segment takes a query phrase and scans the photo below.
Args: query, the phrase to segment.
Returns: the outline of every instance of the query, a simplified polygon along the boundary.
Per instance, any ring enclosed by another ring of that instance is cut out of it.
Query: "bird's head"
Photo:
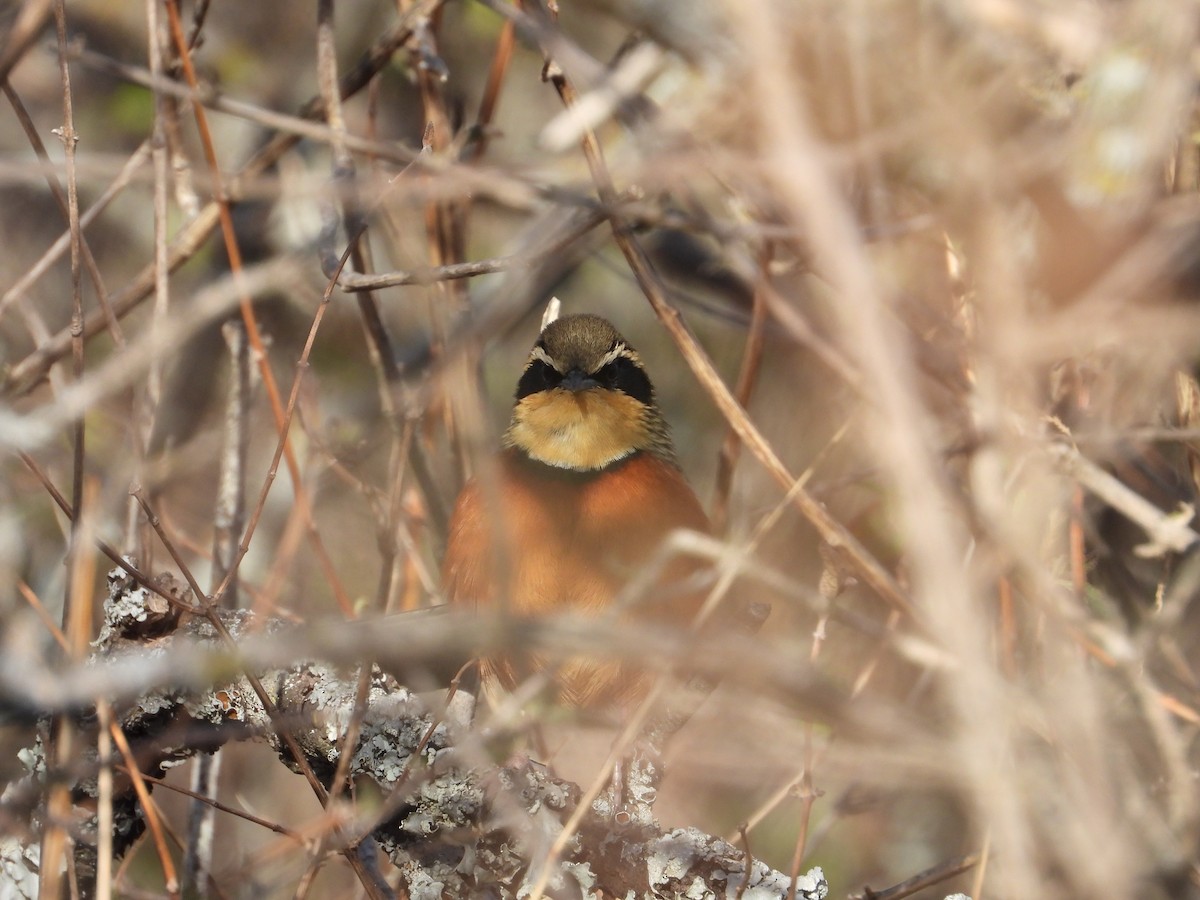
[[[546,325],[534,347],[516,389],[516,402],[505,442],[533,460],[559,468],[580,471],[597,471],[643,450],[675,465],[675,457],[667,427],[655,402],[654,389],[637,353],[607,320],[592,314],[566,316]]]

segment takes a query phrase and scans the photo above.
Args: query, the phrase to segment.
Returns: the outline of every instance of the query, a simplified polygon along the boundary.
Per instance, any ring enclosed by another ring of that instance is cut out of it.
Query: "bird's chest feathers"
[[[615,469],[580,478],[526,477],[516,482],[509,509],[513,525],[512,536],[519,544],[514,567],[511,597],[521,613],[534,614],[543,611],[560,611],[564,605],[584,611],[603,608],[638,569],[647,562],[675,523],[664,522],[646,504],[646,486],[641,458],[635,458]]]
[[[641,404],[621,392],[593,390],[574,392],[562,390],[550,390],[526,396],[517,404],[508,437],[511,444],[520,448],[532,459],[550,466],[578,470],[599,469],[628,456],[646,444],[647,434]]]

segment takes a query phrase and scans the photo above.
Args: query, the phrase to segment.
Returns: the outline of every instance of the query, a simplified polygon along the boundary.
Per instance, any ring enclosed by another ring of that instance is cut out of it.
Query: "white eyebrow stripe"
[[[602,357],[598,362],[592,372],[597,372],[606,365],[621,357],[633,358],[632,354],[627,345],[620,343]]]
[[[530,362],[536,361],[540,361],[550,366],[557,371],[561,372],[557,363],[547,354],[543,348],[539,346],[535,346],[531,352],[530,357]]]

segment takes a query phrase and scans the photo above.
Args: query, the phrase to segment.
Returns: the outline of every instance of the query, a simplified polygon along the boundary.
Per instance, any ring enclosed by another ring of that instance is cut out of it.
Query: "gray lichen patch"
[[[172,631],[178,622],[180,610],[168,597],[184,603],[190,602],[190,592],[184,588],[170,575],[161,575],[153,582],[158,590],[152,590],[136,582],[124,569],[114,568],[107,573],[108,597],[104,605],[104,617],[99,636],[92,645],[99,648],[110,645],[115,638],[145,638]],[[130,564],[136,566],[136,561],[128,557]]]
[[[788,896],[791,878],[755,860],[747,873],[743,854],[730,844],[713,838],[694,828],[674,829],[649,842],[644,849],[649,889],[653,896],[669,896],[699,900],[724,896],[740,896],[754,900],[775,900]],[[828,895],[828,885],[820,868],[815,867],[797,880],[796,897],[802,900],[824,900]],[[715,892],[714,887],[724,884],[725,892]]]

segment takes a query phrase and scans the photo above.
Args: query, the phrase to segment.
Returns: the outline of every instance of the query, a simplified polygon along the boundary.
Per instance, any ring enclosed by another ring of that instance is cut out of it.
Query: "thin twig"
[[[77,383],[82,382],[84,373],[83,313],[81,274],[82,240],[80,231],[78,198],[75,168],[75,154],[78,137],[75,132],[69,69],[66,59],[66,33],[65,0],[55,0],[55,17],[63,100],[64,123],[58,133],[64,147],[67,187],[66,194],[68,222],[70,234],[70,262],[72,297],[72,312],[70,329],[72,336],[72,380]],[[81,413],[74,419],[72,437],[73,459],[72,488],[72,507],[82,509],[85,449],[84,421]],[[64,625],[72,619],[70,592],[73,578],[73,564],[78,547],[76,538],[81,519],[72,519],[71,536],[67,559],[68,591],[64,606]]]
[[[160,335],[166,324],[170,306],[170,292],[168,240],[168,179],[168,135],[171,116],[166,99],[159,91],[152,89],[154,116],[149,144],[153,170],[153,309],[150,328],[152,334]],[[140,420],[135,424],[138,457],[134,476],[140,478],[153,435],[154,424],[162,397],[162,373],[164,356],[155,355],[137,411]],[[164,44],[168,43],[162,29],[159,0],[146,0],[147,52],[152,76],[161,81],[165,67]],[[147,525],[139,519],[136,500],[129,498],[127,546],[133,548],[139,558],[152,568],[149,549],[154,544],[149,538]]]
[[[229,649],[236,649],[236,643],[218,614],[215,601],[205,594],[164,529],[160,520],[149,505],[140,489],[136,488],[131,492],[142,506],[143,512],[170,556],[200,602],[200,609]],[[327,795],[326,790],[309,766],[303,754],[295,743],[289,729],[278,719],[274,704],[256,676],[248,671],[246,675],[263,707],[276,725],[280,737],[294,756],[303,773],[320,800],[324,803]]]
[[[764,289],[773,248],[769,242],[764,248],[760,262],[761,275],[753,297],[752,313],[742,360],[734,390],[734,395],[738,403],[743,409],[747,408],[762,364],[762,357],[765,339],[766,305],[764,297]],[[717,534],[723,533],[727,524],[730,493],[732,489],[734,470],[736,466],[741,445],[735,432],[730,429],[721,448],[710,519]]]
[[[248,340],[256,360],[278,433],[283,441],[284,453],[292,483],[296,503],[305,514],[309,538],[325,579],[344,614],[353,615],[353,606],[319,533],[299,465],[290,447],[284,427],[285,418],[283,404],[249,294],[242,291],[240,308]],[[230,210],[229,195],[224,186],[213,140],[203,105],[194,101],[193,111],[211,177],[216,188],[217,213],[231,272],[239,283],[242,272],[242,258]],[[198,83],[183,31],[177,0],[167,2],[168,24],[187,81],[194,89]],[[236,575],[239,561],[233,563],[214,595],[215,602],[219,602],[224,592],[230,588]]]
[[[171,855],[166,845],[161,815],[146,786],[146,778],[140,770],[126,737],[118,722],[112,716],[112,711],[109,707],[110,731],[112,738],[125,762],[125,770],[130,777],[153,839],[163,873],[167,891],[174,899],[179,897],[179,881]],[[100,702],[107,707],[106,701]]]
[[[451,119],[443,85],[448,71],[439,54],[437,39],[438,17],[429,19],[414,34],[415,66],[426,126],[423,138],[422,156],[433,159],[452,157],[456,151]],[[425,205],[424,212],[427,254],[432,266],[462,263],[465,255],[470,199],[431,199]],[[465,437],[477,418],[460,408],[477,400],[480,393],[474,372],[468,371],[464,360],[450,367],[454,377],[465,390],[459,391],[458,402],[445,404],[442,413],[456,472],[465,478],[471,473],[464,449]],[[465,307],[468,287],[458,281],[438,281],[427,290],[435,352],[441,355],[454,315]]]
[[[125,572],[140,586],[161,596],[175,606],[189,612],[194,612],[194,608],[172,596],[105,542],[97,539],[96,546],[106,557]],[[34,459],[25,453],[19,453],[20,458],[34,474],[69,521],[74,521],[75,517],[74,508],[62,495]]]
[[[1141,556],[1160,556],[1167,552],[1182,552],[1200,540],[1200,534],[1189,526],[1196,510],[1187,508],[1170,512],[1163,512],[1116,478],[1093,463],[1073,448],[1060,441],[1047,446],[1046,452],[1057,468],[1143,529],[1150,541],[1138,551]]]
[[[991,855],[991,838],[989,833],[985,837],[982,847],[978,855],[978,867],[972,882],[971,893],[973,900],[984,900],[983,895],[984,880],[986,878]]]
[[[72,50],[72,56],[87,68],[151,90],[174,101],[197,102],[214,111],[228,114],[276,132],[321,143],[334,143],[335,135],[329,126],[306,117],[291,115],[228,97],[213,85],[199,83],[194,88],[163,75],[156,75],[152,70],[122,62],[92,49],[77,47]],[[356,135],[347,135],[344,140],[350,150],[370,154],[394,163],[406,164],[415,161],[416,151],[397,142],[370,141]]]
[[[806,760],[797,774],[780,788],[747,819],[747,827],[752,830],[762,823],[771,812],[800,789],[801,783],[808,771],[815,768],[833,745],[833,735],[821,752]],[[888,643],[886,637],[880,636],[873,652],[863,665],[855,679],[849,700],[854,700],[862,694],[878,667]],[[826,834],[835,820],[836,815],[843,805],[842,799],[855,787],[851,786],[844,791],[841,797],[830,804],[835,817],[828,817],[823,824]],[[893,630],[900,624],[901,614],[895,610],[890,610],[886,628]],[[807,843],[813,847],[820,841],[817,837]]]
[[[109,728],[112,723],[111,712],[107,704],[101,703],[97,707],[98,734],[97,739],[97,754],[101,762],[97,778],[97,860],[95,894],[96,900],[110,900],[112,893],[113,834],[113,773],[110,761],[112,742]]]
[[[277,473],[284,451],[284,447],[299,396],[302,383],[320,326],[328,309],[337,273],[335,272],[328,282],[313,317],[305,344],[298,359],[284,415],[283,425],[278,431],[278,436],[271,462],[246,526],[231,570],[233,574],[246,555],[266,505],[266,500]],[[348,246],[340,261],[340,265],[345,266],[351,250]]]
[[[355,177],[354,161],[348,146],[349,136],[339,95],[332,0],[318,0],[317,55],[317,71],[319,88],[324,104],[333,153],[333,180],[335,184],[353,184]],[[377,378],[381,406],[393,431],[393,441],[404,428],[396,397],[400,373],[394,344],[380,311],[377,299],[368,288],[355,298],[367,345],[368,355]],[[369,273],[373,268],[365,218],[360,213],[351,195],[343,197],[342,225],[348,239],[349,259],[359,273]],[[338,280],[344,277],[342,263],[336,276]],[[419,28],[421,19],[414,18],[414,27]]]
[[[900,900],[928,887],[967,871],[980,863],[980,854],[974,853],[943,862],[920,873],[905,881],[880,891],[875,891],[865,887],[861,893],[851,895],[851,900]]]
[[[66,23],[65,0],[55,0],[54,8],[63,111],[63,124],[57,132],[63,143],[66,165],[69,227],[71,238],[72,317],[71,322],[72,380],[77,383],[82,380],[84,368],[82,333],[82,307],[79,218],[74,166],[76,142],[69,71],[66,59]],[[45,803],[44,829],[39,857],[42,876],[39,883],[39,892],[43,900],[58,900],[67,843],[66,824],[71,803],[70,791],[66,781],[51,782]],[[67,638],[69,655],[81,658],[84,645],[90,636],[90,623],[80,615],[80,604],[91,597],[90,586],[84,591],[82,577],[91,557],[84,554],[83,542],[85,531],[81,516],[71,520],[66,551],[66,572],[62,619],[62,629]],[[68,717],[56,712],[50,719],[45,756],[53,771],[62,771],[73,758],[78,729]],[[72,424],[72,507],[82,511],[85,496],[84,475],[85,452],[83,419],[80,415]],[[75,868],[67,863],[67,873],[71,874]]]
[[[49,156],[37,130],[23,103],[10,84],[1,85],[14,110],[36,155],[45,164],[46,182],[68,226],[65,237],[72,254],[79,253],[83,265],[87,270],[102,310],[109,333],[118,347],[124,346],[124,336],[109,304],[106,288],[96,260],[83,234],[86,224],[94,219],[107,203],[104,197],[90,210],[88,216],[81,217],[78,206],[76,161],[74,152],[64,156],[68,187],[65,192],[51,172]],[[139,160],[145,159],[140,147],[133,155],[118,177],[116,185],[124,186],[135,171]],[[21,285],[10,288],[0,300],[0,313],[4,312],[5,300],[23,293],[31,282],[27,275]],[[73,184],[76,192],[73,202],[70,196]],[[116,196],[110,187],[107,197]]]
[[[802,866],[806,851],[814,804],[821,794],[813,785],[813,773],[816,762],[816,754],[814,750],[814,729],[811,721],[806,721],[803,730],[803,754],[804,766],[797,786],[801,803],[799,815],[799,825],[790,868],[790,881],[787,900],[795,900]],[[822,616],[817,627],[814,631],[814,638],[810,661],[815,662],[822,646],[819,635],[823,634],[826,616]]]
[[[228,372],[225,410],[216,502],[214,510],[213,547],[213,576],[215,590],[231,571],[246,517],[246,463],[250,436],[251,384],[250,351],[244,324],[232,318],[221,326],[228,353]],[[238,578],[233,575],[221,598],[225,608],[238,608]]]
[[[806,765],[798,786],[800,794],[801,806],[799,817],[799,827],[791,861],[788,900],[795,900],[799,877],[806,847],[813,806],[819,794],[813,787],[810,766]],[[804,748],[805,758],[810,763],[813,758],[812,737],[812,723],[806,723]]]
[[[38,617],[45,628],[59,646],[64,652],[68,649],[66,637],[60,626],[52,618],[40,599],[28,584],[20,580],[17,585],[18,591]]]
[[[743,845],[745,862],[744,863],[744,875],[741,884],[739,885],[735,900],[743,900],[746,891],[750,883],[753,867],[754,858],[751,849],[747,826],[744,823],[738,826],[738,832]]]
[[[498,107],[500,94],[511,62],[515,41],[515,24],[510,20],[506,20],[501,27],[474,126],[474,146],[471,156],[472,161],[477,162],[485,155],[490,139],[490,127]]]
[[[229,367],[214,519],[212,556],[214,588],[222,582],[231,569],[245,519],[245,471],[250,433],[250,354],[244,326],[235,317],[223,323],[221,330],[227,347]],[[199,893],[211,870],[215,821],[215,807],[194,800],[189,806],[184,863],[184,890],[188,893]],[[192,786],[199,795],[216,800],[223,754],[219,751],[200,756],[192,767]],[[234,576],[222,598],[222,605],[228,609],[237,609],[239,580]]]
[[[38,348],[12,367],[4,379],[2,394],[22,395],[39,383],[51,366],[70,351],[70,330],[66,329],[39,343]],[[340,86],[343,99],[358,92],[387,64],[398,47],[402,46],[411,33],[411,21],[405,16],[398,23],[381,36],[362,58],[342,79]],[[172,272],[193,256],[219,223],[218,204],[214,201],[206,205],[178,234],[169,248],[169,268]],[[276,162],[301,139],[298,135],[285,133],[274,138],[255,154],[227,184],[229,193],[235,196]],[[153,293],[156,282],[156,267],[152,264],[143,269],[127,287],[109,296],[113,312],[117,319],[125,316]],[[313,98],[302,107],[299,116],[309,120],[322,117],[324,107],[319,98]],[[107,325],[103,315],[94,315],[85,320],[83,335],[89,339]]]
[[[163,779],[141,772],[142,779],[166,790],[194,799],[211,806],[218,811],[238,818],[299,842],[304,840],[303,836],[295,830],[217,801]],[[132,769],[127,764],[121,769],[131,776],[136,767]]]
[[[17,449],[38,448],[52,441],[78,417],[85,415],[104,399],[134,384],[136,380],[151,368],[156,358],[169,355],[198,330],[236,306],[245,290],[254,293],[297,281],[295,256],[284,254],[247,269],[237,284],[231,276],[220,279],[196,292],[187,306],[169,319],[158,332],[144,328],[130,343],[125,352],[112,355],[90,370],[89,378],[79,383],[73,383],[59,391],[53,404],[44,404],[25,415],[18,415],[0,406],[0,440]]]

